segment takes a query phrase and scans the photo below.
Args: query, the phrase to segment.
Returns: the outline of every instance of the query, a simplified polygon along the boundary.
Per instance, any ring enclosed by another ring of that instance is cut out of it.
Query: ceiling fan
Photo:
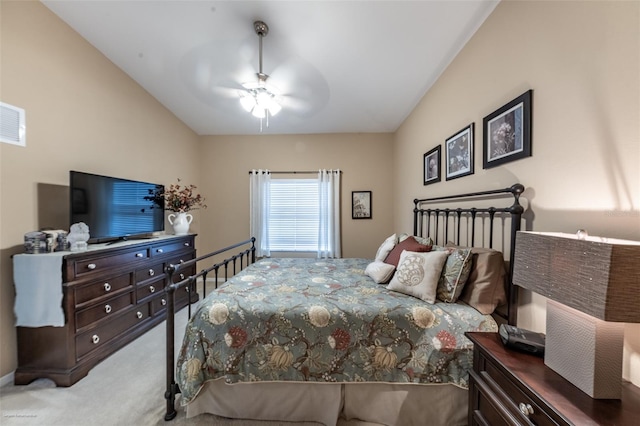
[[[253,23],[255,31],[259,38],[259,72],[256,73],[257,81],[242,83],[243,88],[238,91],[240,98],[240,103],[245,110],[260,119],[262,131],[262,120],[266,118],[266,126],[269,127],[269,117],[274,116],[282,109],[277,89],[267,81],[270,76],[263,72],[262,50],[263,38],[269,33],[269,27],[265,22],[258,20]]]

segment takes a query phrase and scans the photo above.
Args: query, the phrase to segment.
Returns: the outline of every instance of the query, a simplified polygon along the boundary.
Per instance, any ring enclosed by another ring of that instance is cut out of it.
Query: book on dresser
[[[87,374],[93,366],[161,322],[166,319],[167,294],[164,290],[168,279],[165,267],[196,258],[195,234],[180,236],[162,236],[140,241],[129,241],[108,245],[91,245],[89,250],[81,252],[61,252],[42,254],[22,254],[14,256],[14,280],[16,291],[15,307],[18,345],[18,364],[14,381],[17,385],[29,383],[37,378],[49,378],[59,386],[71,386]],[[187,287],[175,294],[176,310],[199,298],[194,288]],[[173,278],[178,281],[195,272],[194,265],[191,271],[187,270]]]

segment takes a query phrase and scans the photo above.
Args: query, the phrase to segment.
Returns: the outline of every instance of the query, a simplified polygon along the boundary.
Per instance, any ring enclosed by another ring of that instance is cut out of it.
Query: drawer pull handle
[[[136,314],[137,318],[140,319],[144,316],[143,315],[139,310]]]
[[[534,414],[534,412],[533,408],[530,404],[520,403],[519,405],[519,409],[521,413],[527,417],[530,415]]]
[[[162,253],[165,251],[161,248],[159,248],[155,251],[157,251],[157,253]]]
[[[184,245],[185,247],[189,247],[190,245],[190,243],[189,242],[185,242]]]
[[[136,253],[135,257],[140,258],[142,258],[144,256],[143,253]]]
[[[109,292],[111,289],[112,288],[110,284],[108,283],[104,283],[104,288],[105,292]]]
[[[156,289],[155,288],[154,286],[150,286],[149,289],[150,292],[153,293],[154,293]]]
[[[164,307],[167,303],[165,299],[161,299],[161,303]]]
[[[94,335],[93,334],[92,339],[93,344],[98,344],[100,340],[100,339],[98,335]]]
[[[97,268],[96,267],[97,265],[93,263],[91,263],[87,265],[87,267],[89,270],[93,270]]]
[[[107,314],[111,313],[112,309],[112,307],[108,304],[106,305],[105,306],[105,311]]]
[[[153,276],[155,275],[155,271],[153,269],[149,269],[149,276]]]
[[[180,259],[179,262],[181,264],[185,262],[183,259]]]
[[[180,275],[179,275],[181,280],[184,280],[185,278],[184,274],[180,273]]]

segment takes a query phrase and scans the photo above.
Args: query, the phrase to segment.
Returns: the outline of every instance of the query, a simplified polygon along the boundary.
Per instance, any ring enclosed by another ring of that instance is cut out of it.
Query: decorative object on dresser
[[[38,378],[49,378],[59,386],[70,386],[85,376],[92,367],[111,354],[165,319],[167,310],[166,283],[168,275],[164,272],[170,264],[178,264],[195,258],[194,235],[177,237],[173,236],[160,237],[144,242],[122,242],[116,245],[90,245],[86,252],[60,252],[44,254],[23,254],[14,256],[14,279],[16,291],[15,307],[18,344],[18,367],[15,373],[15,384],[26,384]],[[197,293],[188,285],[175,295],[177,309],[197,300]],[[178,281],[195,272],[194,265],[174,277]]]
[[[621,393],[624,323],[640,323],[640,264],[640,242],[586,236],[584,230],[575,235],[558,233],[519,232],[516,237],[513,283],[547,297],[547,319],[545,364],[593,398],[620,399]]]
[[[474,344],[473,368],[470,373],[468,423],[471,426],[481,425],[485,426],[554,425],[607,425],[626,426],[637,425],[640,417],[640,389],[629,382],[622,384],[621,400],[604,400],[591,398],[544,364],[541,358],[505,347],[496,333],[471,332],[465,334]]]
[[[201,208],[206,209],[205,198],[198,193],[195,193],[196,186],[192,184],[183,186],[179,183],[182,181],[178,178],[178,183],[170,185],[168,189],[161,187],[149,192],[145,199],[152,202],[155,208],[163,208],[174,213],[168,214],[168,220],[173,227],[175,235],[186,235],[189,231],[189,227],[193,219],[192,215],[187,212]]]

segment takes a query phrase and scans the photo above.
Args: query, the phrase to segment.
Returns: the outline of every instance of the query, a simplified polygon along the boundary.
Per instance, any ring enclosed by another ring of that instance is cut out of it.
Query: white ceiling
[[[264,20],[271,29],[263,41],[263,72],[270,75],[269,81],[280,91],[283,110],[263,126],[263,134],[290,134],[360,132],[394,132],[495,7],[499,0],[345,1],[304,1],[106,0],[43,0],[44,4],[151,94],[199,135],[260,134],[260,121],[243,110],[238,101],[237,89],[241,83],[255,81],[258,68],[258,38],[253,27],[254,20]]]

